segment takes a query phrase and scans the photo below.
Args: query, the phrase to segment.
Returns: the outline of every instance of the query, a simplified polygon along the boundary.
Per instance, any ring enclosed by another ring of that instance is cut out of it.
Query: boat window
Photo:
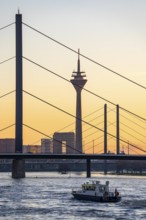
[[[95,184],[85,184],[87,185],[82,185],[82,189],[85,190],[93,190],[94,191],[96,187],[95,188]]]

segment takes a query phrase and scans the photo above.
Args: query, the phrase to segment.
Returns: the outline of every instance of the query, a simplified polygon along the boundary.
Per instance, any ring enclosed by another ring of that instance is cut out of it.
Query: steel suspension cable
[[[124,126],[138,134],[143,137],[146,138],[146,136],[142,134],[136,130],[132,128],[121,122],[119,123],[123,125],[124,125]]]
[[[92,112],[93,113],[89,113],[89,114],[84,116],[83,118],[85,118],[89,117],[89,116],[94,114],[104,108],[103,107],[99,108],[99,109]],[[65,126],[62,128],[61,128],[55,132],[59,132],[65,129],[66,128],[67,128],[75,124],[75,122],[74,122],[70,124]],[[40,141],[40,139],[39,139],[36,141],[32,143],[36,143]],[[54,134],[50,134],[50,136],[52,135]]]
[[[1,98],[2,98],[8,95],[13,93],[14,92],[16,91],[14,90],[12,91],[7,93],[1,96],[0,97]]]
[[[5,131],[3,130],[9,129],[9,128],[14,126],[16,124],[12,124],[12,125],[6,127],[2,129],[0,129],[0,132]]]
[[[126,117],[121,114],[119,115],[124,118],[137,126],[143,129],[146,129],[146,128],[140,125],[132,120],[130,120],[130,119]]]
[[[144,89],[146,89],[146,87],[128,78],[113,70],[100,63],[95,61],[92,59],[88,57],[83,54],[80,53],[80,57],[81,56],[86,59],[95,64],[107,70],[108,71],[109,71],[122,78],[140,87]],[[78,51],[75,50],[58,41],[47,35],[38,30],[23,22],[23,24],[33,30],[49,39],[60,45],[73,52],[77,54],[78,54]]]
[[[135,138],[137,140],[146,145],[146,142],[145,142],[133,135],[128,132],[124,131],[126,130],[120,129],[122,132],[130,136],[131,137]]]
[[[7,25],[0,28],[0,31],[16,23],[14,22],[12,23],[11,23]]]
[[[23,92],[42,102],[60,111],[68,115],[81,121],[89,125],[90,126],[91,126],[96,129],[104,133],[104,130],[97,127],[89,123],[84,120],[82,120],[79,118],[78,118],[70,113],[52,104],[34,95],[24,90],[23,91]],[[108,135],[116,139],[116,136],[110,133],[106,132]],[[127,144],[129,143],[119,138],[119,140]],[[131,146],[136,147],[134,148],[141,149],[135,145],[131,144]],[[145,149],[144,152],[146,152]]]
[[[134,150],[129,147],[129,151],[130,150],[137,154],[137,155],[141,155]],[[126,145],[125,147],[128,149],[128,147]]]
[[[82,118],[86,118],[96,113],[102,109],[104,108],[102,106],[101,108],[93,112],[88,114],[89,115],[87,115]],[[74,122],[70,124],[65,126],[65,127],[62,128],[57,131],[58,132],[64,130],[64,129],[69,127],[73,125],[74,124],[76,123]],[[92,119],[92,120],[96,120],[94,119],[96,118]],[[83,126],[84,126],[84,125],[83,124]]]
[[[11,60],[15,58],[15,56],[12,57],[0,62],[0,64],[2,64]]]
[[[24,126],[38,133],[43,135],[44,136],[52,139],[49,135],[46,134],[34,128],[33,128],[30,126],[23,123],[23,127]],[[66,146],[80,153],[82,152],[80,151],[76,149],[75,149],[69,145],[67,143]],[[58,139],[53,138],[53,140],[54,140],[59,143],[62,144],[62,141],[56,140]]]
[[[119,106],[119,108],[123,110],[128,114],[133,116],[138,120],[139,120],[144,123],[145,123],[145,119],[140,117],[138,117],[138,115],[134,113],[129,111],[130,110],[124,109],[123,108]],[[110,109],[112,110],[110,111],[116,112],[116,109],[114,108],[112,109],[108,107]],[[129,119],[125,117],[125,119],[126,119],[136,124],[136,123]],[[120,116],[124,117],[121,113]]]
[[[53,74],[54,75],[55,75],[60,78],[70,83],[70,80],[69,80],[64,77],[63,77],[56,73],[50,70],[35,62],[23,56],[24,59],[36,65],[37,66],[38,66],[43,69]],[[106,99],[100,96],[95,93],[91,92],[91,91],[84,88],[82,88],[83,90],[103,100],[115,106],[117,106],[117,104],[113,103],[113,102]],[[121,109],[141,119],[145,121],[146,121],[146,119],[126,109],[120,106],[119,105],[120,109]],[[75,85],[79,87],[81,86],[74,84]]]

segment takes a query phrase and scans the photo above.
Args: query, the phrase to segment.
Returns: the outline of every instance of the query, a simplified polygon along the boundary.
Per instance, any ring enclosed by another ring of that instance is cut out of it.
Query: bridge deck
[[[34,159],[88,159],[92,160],[96,159],[101,160],[135,160],[146,160],[146,155],[116,155],[92,154],[30,154],[12,153],[2,153],[4,154],[0,154],[0,159]]]

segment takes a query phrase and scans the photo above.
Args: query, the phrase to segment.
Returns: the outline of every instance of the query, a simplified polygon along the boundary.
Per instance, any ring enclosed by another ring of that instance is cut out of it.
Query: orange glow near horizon
[[[68,3],[64,0],[64,8],[59,2],[56,8],[56,3],[46,3],[43,5],[37,2],[36,12],[32,12],[28,6],[29,2],[28,0],[20,4],[24,22],[76,50],[80,47],[80,53],[114,70],[124,76],[142,85],[146,86],[146,67],[145,62],[146,50],[144,22],[146,15],[145,11],[146,3],[133,3],[133,8],[131,11],[131,4],[122,1],[118,4],[112,0],[105,6],[103,2],[98,3],[94,0],[91,5],[89,1],[85,1],[84,10],[81,3]],[[81,71],[85,71],[88,82],[84,87],[96,95],[94,95],[84,90],[82,92],[82,115],[83,119],[94,126],[94,128],[83,122],[83,144],[84,152],[89,153],[102,153],[104,148],[104,139],[102,130],[104,130],[104,104],[107,104],[108,111],[107,115],[108,125],[108,132],[116,137],[116,106],[115,106],[98,97],[100,96],[144,118],[146,114],[145,90],[112,73],[80,56],[81,64]],[[64,80],[24,59],[23,60],[23,90],[28,92],[61,109],[75,116],[76,112],[76,93],[71,83]],[[70,80],[73,71],[77,69],[77,54],[72,52],[28,28],[23,24],[23,56],[33,61],[54,72],[64,78]],[[38,100],[23,92],[23,123],[51,137],[55,131],[66,132],[75,131],[75,118],[70,116],[59,110]],[[120,148],[126,152],[130,151],[131,154],[142,154],[144,153],[130,146],[130,143],[146,150],[146,122],[125,111],[120,108],[120,138],[128,143],[120,142]],[[9,92],[15,90],[15,58],[6,63],[0,65],[0,96]],[[0,99],[0,130],[10,125],[15,123],[15,92]],[[14,25],[0,32],[1,51],[0,56],[0,62],[10,57],[15,56],[15,25]],[[24,145],[33,144],[40,144],[40,140],[45,136],[23,126],[23,139]],[[3,12],[0,16],[1,20],[1,27],[15,20],[16,4],[7,16]],[[15,126],[0,132],[0,138],[15,138]],[[116,140],[108,134],[108,150],[112,152],[116,152]],[[4,4],[4,11],[8,10],[8,6]],[[135,15],[139,12],[139,17]]]

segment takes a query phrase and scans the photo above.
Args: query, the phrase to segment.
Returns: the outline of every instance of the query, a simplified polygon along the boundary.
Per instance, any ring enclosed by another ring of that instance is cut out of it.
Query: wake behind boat
[[[87,182],[81,185],[81,189],[77,190],[72,189],[72,194],[74,197],[75,198],[81,200],[95,201],[98,202],[119,202],[121,199],[121,197],[119,193],[116,188],[112,191],[110,191],[109,186],[109,181],[105,181],[107,182],[104,184],[100,184],[100,181],[94,181],[90,182]]]

